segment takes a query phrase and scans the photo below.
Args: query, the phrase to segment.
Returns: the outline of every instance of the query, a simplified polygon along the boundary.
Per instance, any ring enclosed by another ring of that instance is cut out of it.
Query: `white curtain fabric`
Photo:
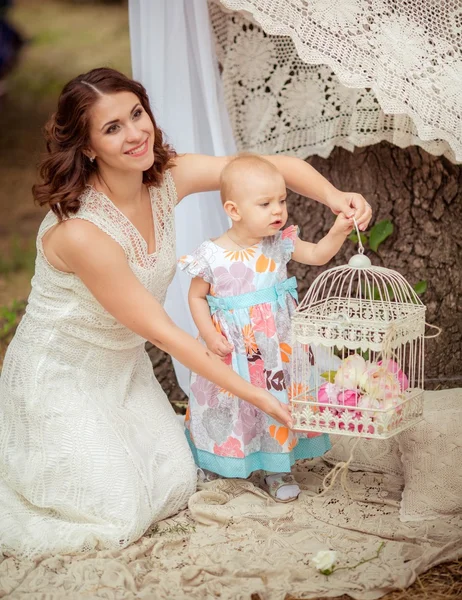
[[[221,156],[235,153],[235,145],[221,90],[221,86],[206,0],[129,0],[130,31],[133,77],[146,87],[157,123],[165,132],[169,141],[179,153],[199,153]],[[176,239],[178,256],[192,251],[207,238],[220,235],[228,225],[217,193],[207,193],[188,197],[176,209]],[[190,277],[178,271],[168,291],[165,308],[176,324],[193,335],[197,333],[189,311],[187,300]],[[189,389],[189,371],[174,360],[175,371],[181,388],[187,393]]]
[[[435,155],[445,154],[452,161],[462,162],[462,0],[448,2],[396,0],[240,0],[210,0],[213,28],[218,42],[219,58],[222,64],[226,99],[238,147],[263,152],[289,152],[305,158],[311,154],[328,155],[336,144],[350,149],[386,140],[402,147],[416,143]]]

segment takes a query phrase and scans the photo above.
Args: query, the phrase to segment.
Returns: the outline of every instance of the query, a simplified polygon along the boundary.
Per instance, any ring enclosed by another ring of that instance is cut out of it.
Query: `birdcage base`
[[[421,420],[423,413],[423,389],[414,389],[408,392],[401,403],[386,409],[345,408],[334,405],[319,404],[313,400],[313,396],[302,394],[292,399],[292,416],[294,423],[294,430],[300,432],[316,432],[368,438],[387,439],[412,426]]]

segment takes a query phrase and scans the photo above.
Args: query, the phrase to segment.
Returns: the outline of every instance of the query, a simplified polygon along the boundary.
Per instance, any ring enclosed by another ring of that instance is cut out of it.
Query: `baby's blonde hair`
[[[246,176],[246,174],[253,174],[256,172],[264,173],[279,174],[278,169],[268,160],[256,154],[242,152],[237,155],[229,161],[227,165],[223,168],[220,178],[220,189],[221,199],[223,204],[229,200],[233,200],[233,193],[235,186],[239,184],[239,179]]]

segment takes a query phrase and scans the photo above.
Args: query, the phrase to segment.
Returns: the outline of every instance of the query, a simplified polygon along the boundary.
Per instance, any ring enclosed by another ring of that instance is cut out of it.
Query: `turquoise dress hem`
[[[331,449],[330,437],[326,434],[310,438],[299,438],[298,442],[292,451],[284,453],[273,453],[258,451],[241,458],[229,457],[217,455],[197,448],[192,441],[188,430],[186,429],[185,434],[196,464],[199,467],[218,474],[227,478],[247,478],[253,471],[262,470],[278,473],[290,472],[292,466],[296,460],[311,459],[322,455]]]

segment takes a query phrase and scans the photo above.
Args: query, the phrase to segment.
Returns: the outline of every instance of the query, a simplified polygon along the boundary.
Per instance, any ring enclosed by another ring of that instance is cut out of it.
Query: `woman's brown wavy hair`
[[[134,93],[153,122],[155,134],[154,149],[154,163],[148,170],[143,172],[143,180],[145,184],[157,186],[161,183],[165,170],[172,166],[176,153],[163,139],[163,133],[157,126],[150,107],[147,92],[141,84],[110,68],[97,68],[76,77],[66,84],[59,98],[57,110],[46,124],[44,132],[48,154],[44,157],[39,166],[39,172],[43,182],[34,185],[32,191],[35,202],[41,206],[48,205],[60,221],[79,210],[80,203],[79,199],[91,175],[97,171],[97,165],[88,158],[84,152],[89,146],[90,110],[102,94],[112,94],[125,91]]]

